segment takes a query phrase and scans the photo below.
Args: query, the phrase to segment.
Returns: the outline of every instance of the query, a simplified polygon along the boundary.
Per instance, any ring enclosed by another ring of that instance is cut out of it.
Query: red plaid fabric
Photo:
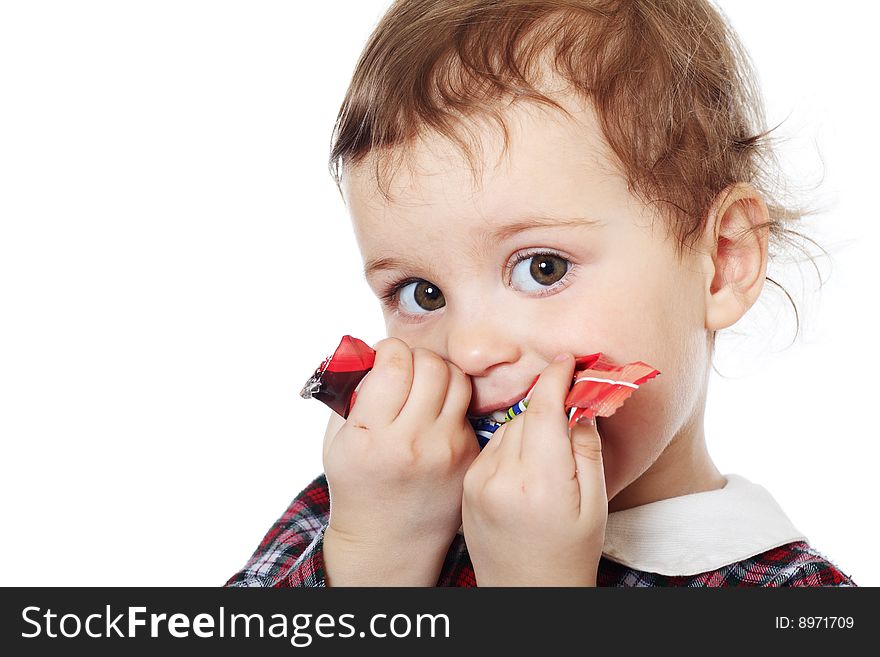
[[[228,580],[224,586],[297,587],[321,587],[326,585],[322,552],[323,534],[330,516],[330,500],[326,478],[322,473],[299,494],[265,536],[245,566]],[[853,580],[805,542],[798,540],[715,570],[688,576],[669,576],[637,570],[602,557],[598,569],[598,586],[764,586],[768,587],[789,586],[807,587],[824,586],[857,586]],[[472,565],[462,535],[457,534],[448,551],[437,586],[473,587],[477,585]]]

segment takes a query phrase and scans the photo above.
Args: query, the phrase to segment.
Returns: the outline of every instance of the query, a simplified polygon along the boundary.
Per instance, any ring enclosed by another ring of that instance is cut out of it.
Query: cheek
[[[415,323],[407,322],[397,319],[392,315],[386,312],[386,333],[388,337],[393,337],[402,340],[412,348],[426,348],[441,354],[443,339],[435,327],[436,323],[429,322]]]
[[[611,418],[599,418],[599,430],[602,437],[608,493],[613,496],[645,472],[657,459],[672,439],[692,417],[704,391],[708,358],[704,329],[699,314],[692,281],[678,281],[676,294],[669,281],[651,282],[648,278],[643,285],[622,285],[612,292],[596,294],[582,304],[573,304],[562,329],[567,335],[567,348],[578,354],[602,352],[618,363],[641,360],[660,370],[661,375],[643,385]]]
[[[660,274],[648,268],[644,270],[633,269],[632,275],[620,278],[615,285],[607,285],[595,294],[590,301],[575,307],[571,325],[572,333],[581,337],[590,351],[601,351],[617,362],[645,361],[662,372],[670,371],[683,361],[692,366],[706,337],[698,284],[693,276],[679,276],[677,272]]]
[[[680,358],[662,359],[660,354],[671,354],[674,350],[668,349],[660,353],[652,360],[646,361],[661,371],[660,375],[644,384],[610,418],[600,418],[598,426],[602,440],[608,493],[613,496],[641,476],[660,456],[675,436],[687,428],[691,422],[699,419],[699,410],[702,406],[707,380],[706,363],[687,350],[679,353]]]
[[[577,294],[569,295],[553,314],[554,326],[551,332],[555,337],[557,346],[578,355],[600,352],[619,362],[648,359],[644,346],[652,342],[646,334],[647,326],[641,311],[644,302],[624,292],[605,288],[600,289],[586,288]]]

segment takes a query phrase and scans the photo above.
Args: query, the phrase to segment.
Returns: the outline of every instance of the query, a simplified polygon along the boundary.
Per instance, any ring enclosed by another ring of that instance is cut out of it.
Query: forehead
[[[455,143],[435,132],[426,132],[412,143],[389,151],[376,151],[359,163],[344,170],[341,185],[343,195],[355,222],[413,217],[424,211],[462,213],[487,219],[502,218],[517,209],[533,209],[564,204],[574,188],[598,187],[610,177],[620,177],[614,158],[603,136],[595,113],[589,103],[558,95],[555,100],[564,106],[570,116],[554,108],[527,101],[516,102],[500,111],[508,133],[507,148],[499,125],[487,118],[468,119],[465,135],[472,135],[473,160],[469,160]],[[390,193],[387,199],[380,191],[378,174]]]

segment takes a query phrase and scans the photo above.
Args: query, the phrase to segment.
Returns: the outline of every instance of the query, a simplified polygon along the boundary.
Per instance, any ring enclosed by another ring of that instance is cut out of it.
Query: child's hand
[[[600,440],[595,426],[578,426],[569,433],[564,401],[572,380],[574,361],[570,354],[565,360],[553,362],[544,370],[532,393],[527,411],[500,427],[465,475],[462,515],[465,540],[474,568],[477,584],[481,586],[595,586],[607,518],[607,501]]]
[[[331,584],[394,584],[435,585],[448,548],[461,523],[461,499],[464,474],[479,452],[479,445],[465,415],[472,395],[471,380],[457,367],[426,349],[412,349],[400,339],[389,338],[376,345],[375,364],[363,381],[346,423],[335,433],[328,429],[323,448],[323,462],[331,497],[331,515],[324,539],[325,564]]]

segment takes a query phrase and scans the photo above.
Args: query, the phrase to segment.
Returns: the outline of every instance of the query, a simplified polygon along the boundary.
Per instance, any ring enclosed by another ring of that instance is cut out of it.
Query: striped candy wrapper
[[[641,384],[659,375],[659,371],[643,362],[639,361],[618,365],[600,353],[576,358],[571,387],[564,404],[569,417],[569,427],[573,428],[576,424],[590,421],[597,417],[607,417],[613,414]],[[539,377],[535,378],[525,399],[505,411],[500,411],[488,416],[469,419],[482,449],[501,426],[526,410],[529,398]]]

